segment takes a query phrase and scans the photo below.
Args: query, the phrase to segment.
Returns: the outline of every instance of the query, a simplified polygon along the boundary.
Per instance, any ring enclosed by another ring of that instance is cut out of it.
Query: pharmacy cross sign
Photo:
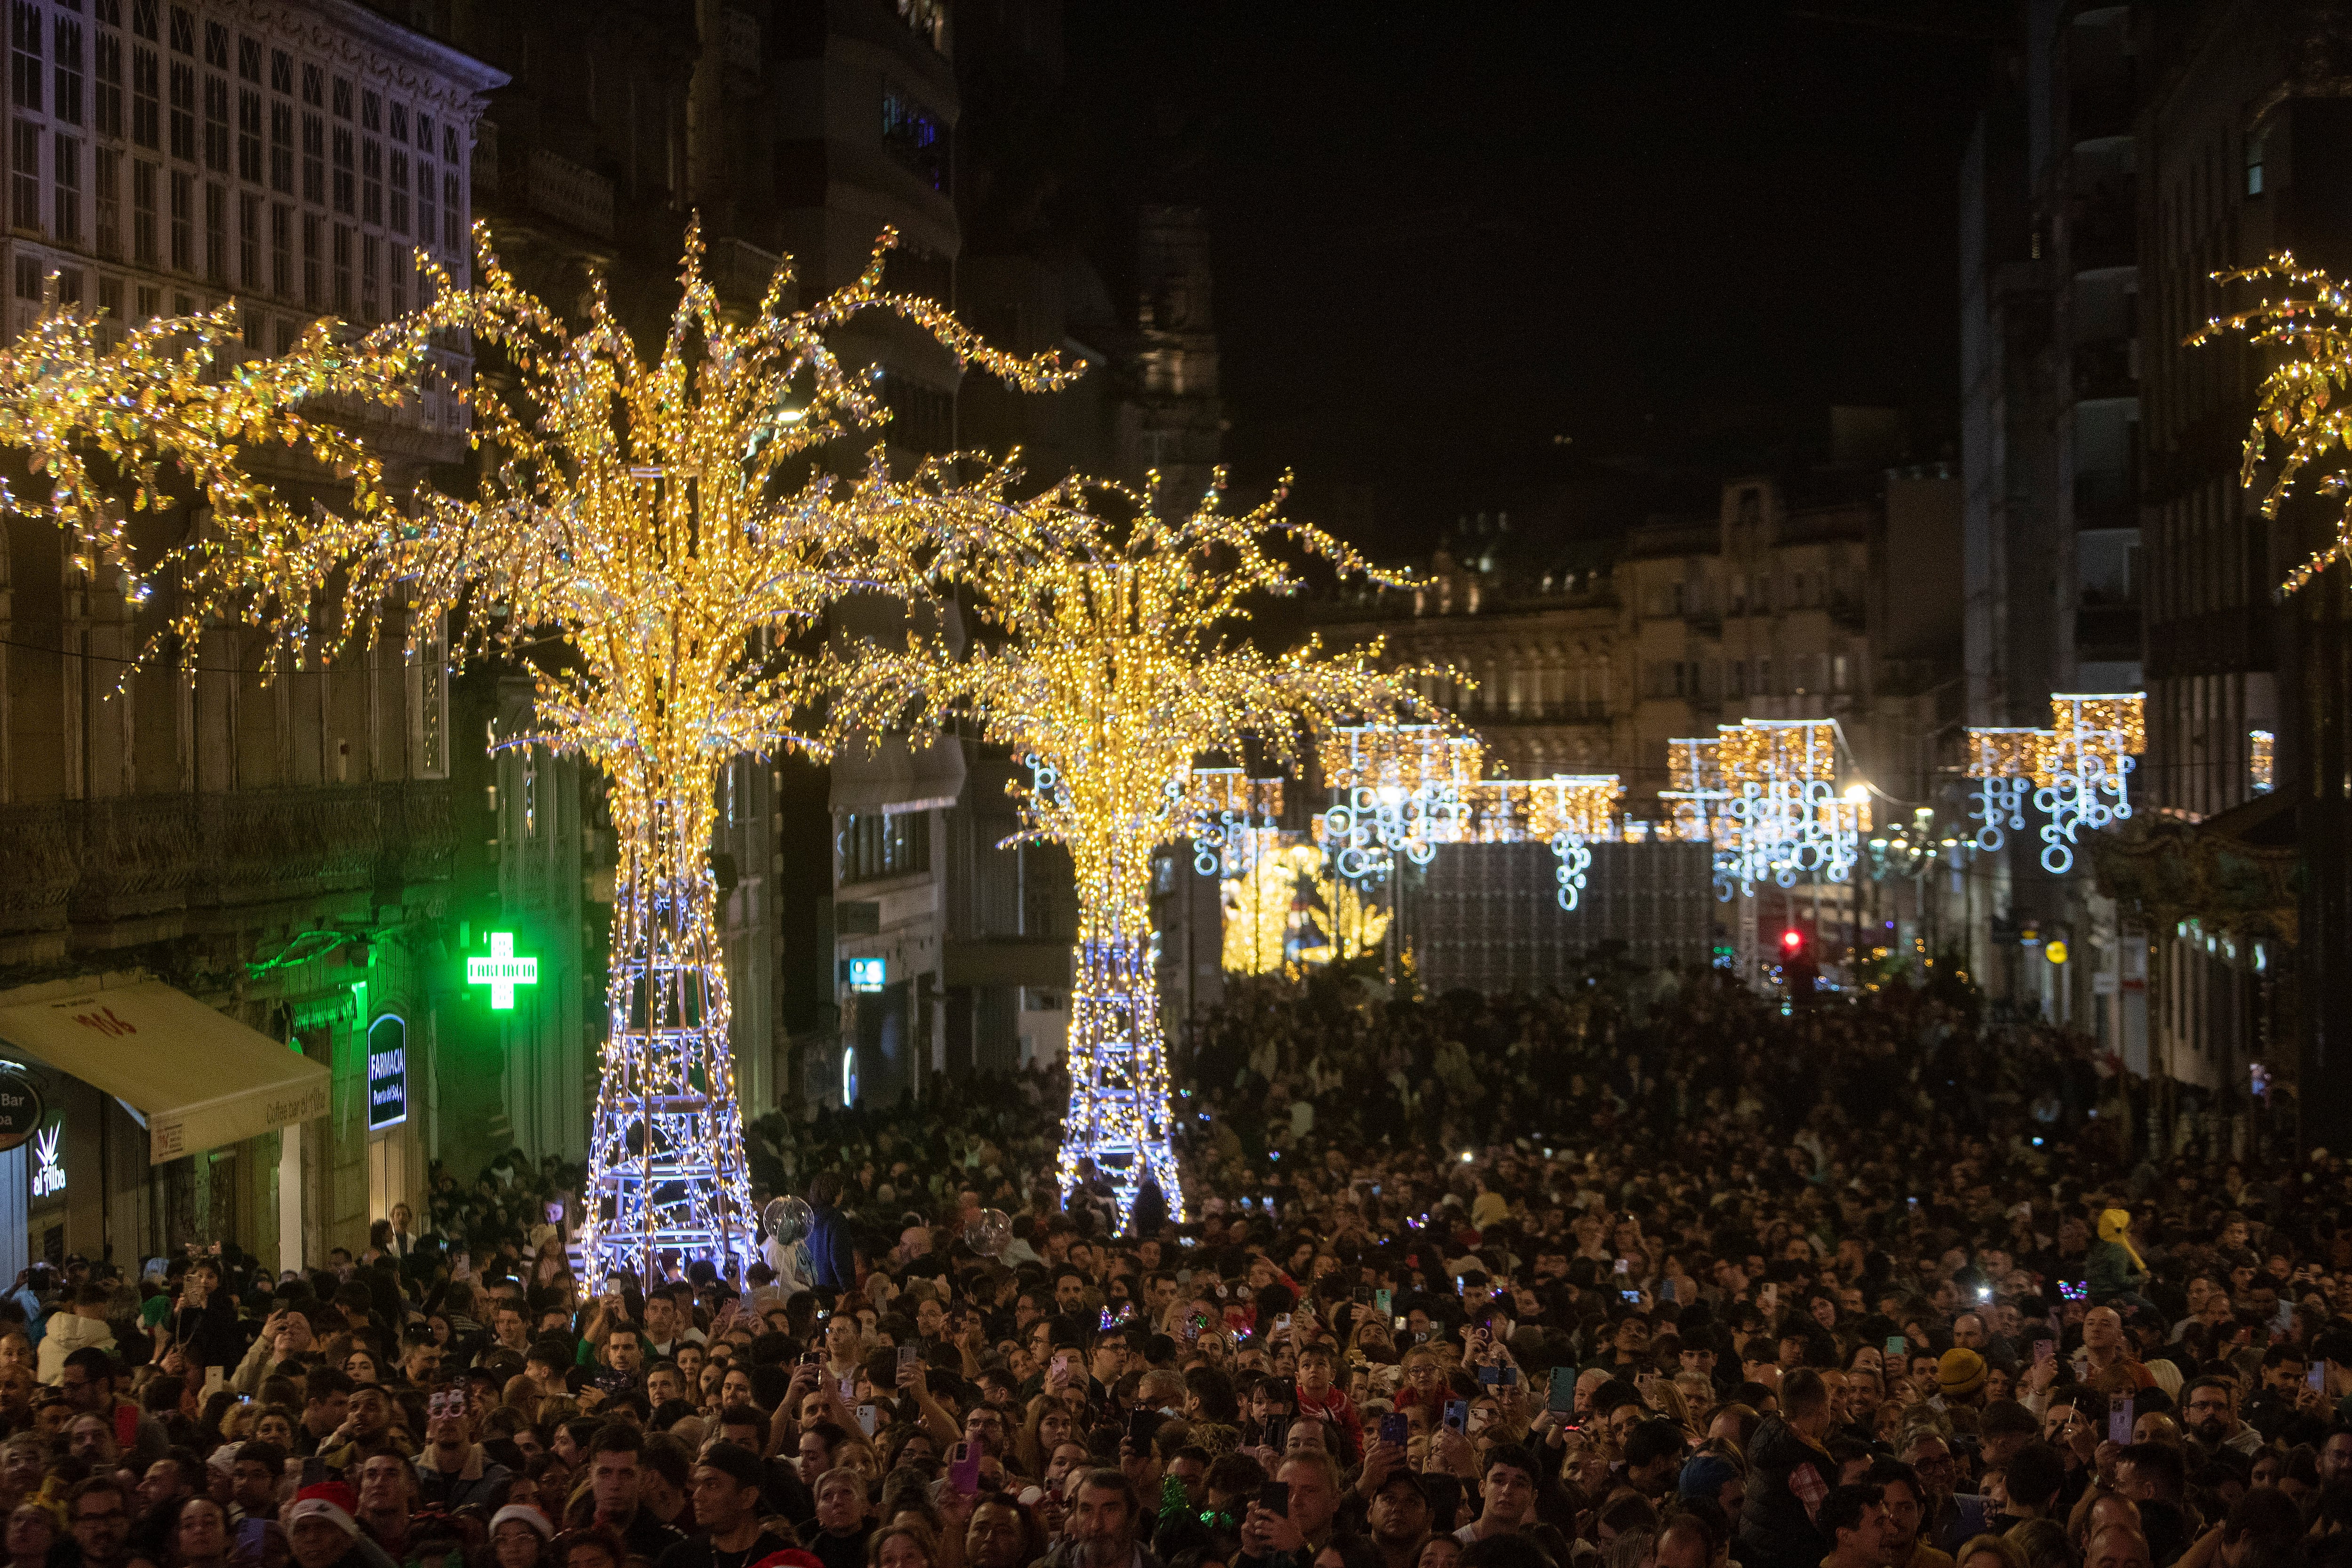
[[[537,961],[533,956],[516,956],[513,951],[513,934],[502,931],[489,933],[490,955],[467,957],[467,984],[490,986],[490,1006],[496,1010],[511,1010],[514,1005],[514,987],[519,984],[535,985],[538,980]]]

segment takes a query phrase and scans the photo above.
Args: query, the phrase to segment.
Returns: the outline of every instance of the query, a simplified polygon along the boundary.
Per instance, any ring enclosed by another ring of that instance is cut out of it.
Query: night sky
[[[1098,125],[1152,142],[1160,187],[1211,211],[1230,461],[1244,484],[1297,468],[1301,506],[1383,552],[1425,552],[1431,526],[1604,469],[1696,473],[1822,445],[1830,403],[1890,403],[1911,411],[1915,458],[1950,455],[1957,410],[1957,163],[1991,76],[2004,6],[1951,6],[1939,32],[1912,31],[1817,14],[1870,8],[1909,24],[1935,12],[1925,1],[1824,0],[1800,12],[1774,5],[1331,5],[1288,0],[1078,2],[1068,8],[1071,82],[1091,84]],[[1660,478],[1658,510],[1677,504]]]

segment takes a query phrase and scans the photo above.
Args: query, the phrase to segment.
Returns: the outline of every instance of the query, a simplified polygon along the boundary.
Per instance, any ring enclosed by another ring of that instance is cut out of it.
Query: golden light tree
[[[1193,783],[1196,764],[1254,753],[1281,768],[1307,756],[1315,732],[1358,719],[1439,718],[1414,686],[1419,668],[1379,668],[1379,643],[1333,654],[1313,640],[1276,655],[1246,640],[1254,601],[1296,594],[1305,583],[1291,557],[1318,558],[1343,574],[1372,574],[1369,563],[1325,531],[1279,517],[1277,498],[1244,513],[1223,510],[1222,476],[1189,517],[1162,517],[1156,492],[1072,479],[1024,501],[1010,500],[942,559],[942,574],[968,595],[976,624],[971,652],[958,658],[941,636],[911,637],[903,650],[868,655],[862,694],[835,715],[844,733],[870,732],[913,719],[961,716],[1027,764],[1032,779],[1020,798],[1027,835],[1066,847],[1074,862],[1079,909],[1067,1059],[1071,1088],[1058,1168],[1063,1193],[1099,1175],[1113,1184],[1123,1225],[1147,1180],[1181,1213],[1181,1193],[1170,1138],[1166,1050],[1157,1000],[1150,902],[1155,850],[1192,835],[1217,804]]]
[[[2299,267],[2291,253],[2282,251],[2260,266],[2215,274],[2223,285],[2251,282],[2263,286],[2263,296],[2252,309],[2212,320],[2186,342],[2195,347],[2232,333],[2242,337],[2252,350],[2279,350],[2262,376],[2254,414],[2242,447],[2242,481],[2247,489],[2263,488],[2262,514],[2274,521],[2284,501],[2332,449],[2352,449],[2352,406],[2343,397],[2352,380],[2352,296],[2325,271]],[[2332,542],[2294,568],[2283,585],[2289,594],[2302,588],[2335,563],[2352,559],[2352,473],[2341,463],[2317,477],[2316,489],[2342,499]],[[2264,461],[2277,465],[2266,487],[2261,483]]]
[[[196,424],[148,437],[236,501],[204,542],[172,552],[186,626],[231,616],[272,628],[293,655],[323,658],[376,637],[395,607],[413,651],[426,628],[459,623],[458,656],[499,654],[533,672],[539,731],[499,742],[578,753],[604,772],[618,850],[607,995],[609,1018],[591,1136],[587,1249],[597,1266],[649,1277],[697,1257],[748,1267],[756,1244],[727,1034],[730,1012],[709,857],[719,771],[734,757],[822,752],[810,714],[841,666],[800,647],[834,604],[852,594],[922,597],[938,545],[993,513],[1002,471],[966,485],[940,460],[894,476],[877,441],[845,479],[824,468],[827,447],[867,440],[887,417],[875,374],[839,361],[823,334],[862,312],[888,311],[923,330],[958,358],[1033,390],[1066,379],[1052,355],[1027,361],[987,349],[935,303],[882,289],[887,234],[860,279],[803,309],[787,308],[790,270],[780,268],[756,313],[740,323],[723,316],[689,231],[678,304],[655,353],[643,355],[597,286],[578,330],[518,286],[478,230],[478,285],[457,290],[436,270],[429,305],[365,340],[321,328],[290,355],[251,371],[258,390],[203,402],[206,388],[129,367],[127,397],[167,394]],[[466,331],[496,356],[467,392],[482,460],[474,494],[418,493],[405,507],[387,503],[367,451],[352,437],[301,422],[301,397],[329,392],[393,403],[415,394],[434,340]],[[355,504],[341,510],[297,509],[243,481],[233,437],[246,427],[298,440],[357,480]],[[106,543],[102,511],[89,506],[65,520],[92,546]]]

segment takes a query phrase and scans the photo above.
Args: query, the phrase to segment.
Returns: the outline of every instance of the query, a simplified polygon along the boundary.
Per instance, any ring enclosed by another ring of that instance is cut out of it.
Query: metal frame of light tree
[[[2030,782],[2033,806],[2042,816],[2040,863],[2052,876],[2071,872],[2081,831],[2100,829],[2132,816],[2127,783],[2136,755],[2145,750],[2144,693],[2063,693],[2052,695],[2053,723],[2049,729],[1970,728],[1967,775],[1978,781],[1978,847],[1990,850],[2000,847],[2004,818],[2011,828],[2022,826],[2022,796]]]
[[[607,993],[609,1017],[591,1142],[587,1250],[596,1267],[653,1277],[694,1258],[748,1266],[755,1239],[728,1038],[729,1008],[708,857],[719,769],[734,756],[820,750],[804,718],[845,667],[791,651],[790,642],[848,594],[920,595],[936,544],[1002,488],[1001,469],[965,485],[940,461],[894,479],[876,446],[851,480],[822,471],[823,448],[887,420],[873,374],[843,365],[822,333],[867,310],[892,313],[1016,385],[1038,389],[1067,379],[1052,357],[1025,361],[985,348],[938,305],[881,289],[888,232],[857,281],[799,311],[784,308],[791,270],[781,266],[752,319],[730,324],[701,271],[699,237],[689,229],[678,304],[654,359],[642,357],[597,285],[578,331],[515,284],[477,226],[478,284],[462,291],[428,261],[429,304],[363,340],[322,323],[290,355],[229,372],[227,396],[183,376],[168,384],[194,406],[214,395],[224,443],[243,431],[310,440],[311,455],[355,478],[352,506],[295,510],[236,480],[235,449],[221,458],[233,506],[212,532],[169,561],[185,587],[176,626],[239,618],[269,627],[297,660],[373,641],[389,609],[404,610],[410,654],[428,628],[461,624],[456,654],[512,658],[533,671],[539,732],[500,740],[583,754],[605,772],[619,853]],[[473,497],[419,491],[407,516],[382,492],[378,462],[353,437],[303,425],[292,411],[306,395],[397,404],[415,395],[439,335],[468,332],[504,361],[465,390],[483,460]],[[227,311],[208,331],[225,341]]]
[[[937,636],[911,634],[904,651],[871,653],[864,697],[842,703],[835,722],[865,731],[918,718],[969,717],[981,737],[1027,761],[1034,783],[1020,797],[1027,837],[1065,845],[1073,858],[1079,907],[1066,1063],[1072,1087],[1057,1173],[1064,1194],[1093,1178],[1110,1182],[1124,1226],[1148,1178],[1178,1213],[1183,1199],[1171,1140],[1166,1049],[1158,1010],[1150,903],[1154,851],[1198,830],[1202,802],[1191,782],[1203,756],[1258,755],[1286,768],[1307,752],[1309,735],[1369,716],[1435,717],[1413,682],[1442,671],[1379,668],[1379,643],[1328,655],[1317,640],[1273,656],[1244,640],[1254,598],[1295,595],[1304,581],[1276,551],[1282,543],[1351,574],[1375,575],[1366,560],[1321,531],[1278,518],[1280,497],[1238,515],[1222,508],[1222,475],[1197,509],[1180,521],[1160,515],[1157,492],[1071,479],[1025,500],[1007,500],[943,562],[944,574],[966,594],[977,631],[961,658]]]

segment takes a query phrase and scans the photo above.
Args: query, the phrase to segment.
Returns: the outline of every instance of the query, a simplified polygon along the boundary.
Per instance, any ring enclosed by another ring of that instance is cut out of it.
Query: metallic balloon
[[[985,1257],[1001,1258],[1012,1240],[1011,1220],[1003,1211],[992,1208],[984,1210],[964,1227],[963,1239],[973,1251]]]
[[[809,1235],[813,1223],[813,1213],[808,1204],[801,1197],[787,1195],[772,1199],[762,1212],[761,1229],[780,1247],[788,1247],[803,1239]]]

